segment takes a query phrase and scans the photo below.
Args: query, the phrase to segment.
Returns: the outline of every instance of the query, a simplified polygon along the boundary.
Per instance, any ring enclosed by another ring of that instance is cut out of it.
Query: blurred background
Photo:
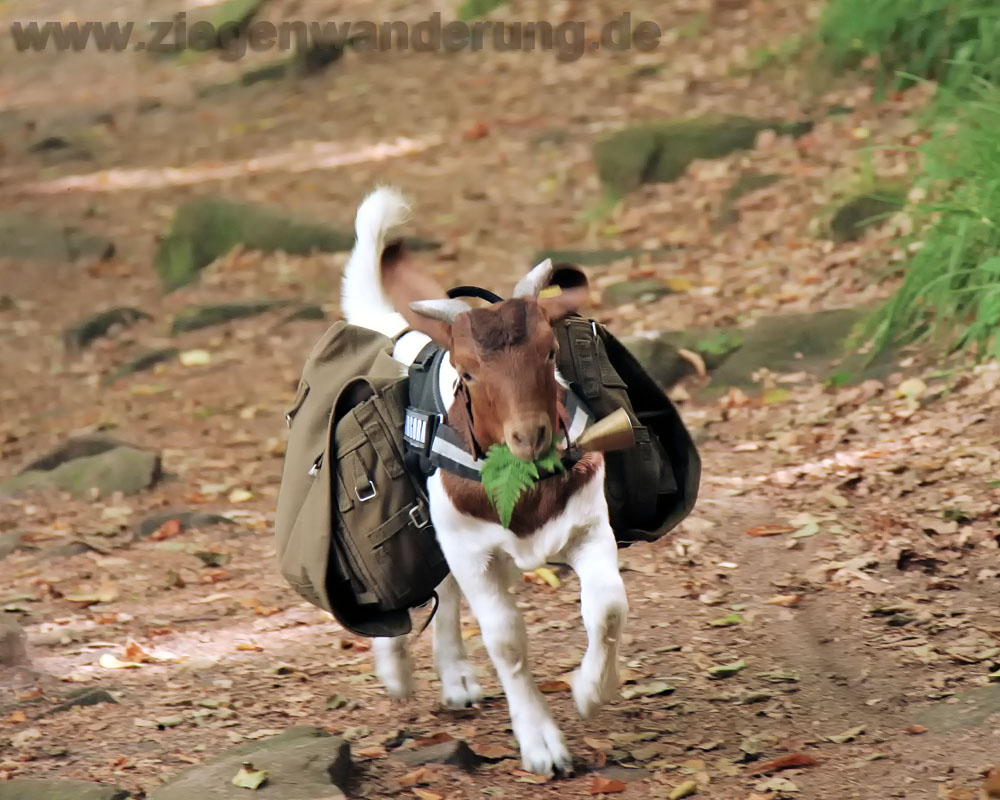
[[[148,791],[185,765],[301,721],[352,735],[371,774],[359,797],[398,792],[404,769],[385,757],[389,734],[405,724],[425,738],[442,732],[495,749],[486,778],[440,773],[421,797],[523,796],[509,748],[502,703],[471,719],[428,715],[433,693],[403,712],[380,697],[366,647],[292,595],[274,570],[270,531],[284,453],[283,415],[310,347],[340,314],[338,286],[359,201],[379,182],[399,186],[413,202],[412,243],[422,266],[448,284],[478,284],[502,293],[546,254],[585,267],[593,290],[590,314],[624,338],[677,403],[702,447],[705,475],[701,506],[671,539],[623,553],[636,617],[626,657],[632,695],[597,728],[569,727],[572,749],[627,797],[667,796],[685,781],[709,797],[977,797],[996,725],[1000,627],[996,606],[997,423],[1000,283],[999,11],[981,0],[404,1],[400,0],[3,0],[0,4],[0,588],[9,649],[0,775],[88,778]],[[443,23],[491,21],[480,48],[369,47],[356,28],[335,42],[310,37],[294,49],[244,47],[255,25],[421,23],[437,13]],[[580,627],[559,621],[577,596],[574,576],[528,575],[529,630],[546,630],[544,676],[562,713],[563,644],[582,645]],[[134,23],[123,52],[89,45],[18,50],[29,23]],[[150,24],[178,16],[228,35],[152,53]],[[502,47],[528,22],[547,22],[568,47]],[[609,47],[601,32],[612,22],[622,31],[655,22],[656,46]],[[802,751],[825,762],[784,777],[749,766]],[[116,705],[72,703],[79,689],[108,691]],[[722,693],[707,669],[741,663]],[[467,639],[485,668],[486,658],[470,620]],[[557,790],[586,795],[590,777]],[[43,717],[33,702],[70,704]]]

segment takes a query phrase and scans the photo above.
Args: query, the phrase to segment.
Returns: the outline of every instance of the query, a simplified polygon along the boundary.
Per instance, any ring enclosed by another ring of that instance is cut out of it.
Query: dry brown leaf
[[[421,800],[443,800],[443,796],[430,791],[418,788],[413,788],[411,791]]]
[[[915,724],[908,727],[903,731],[909,734],[914,735],[923,734],[929,730],[924,726]]]
[[[793,594],[789,595],[776,595],[770,598],[765,603],[785,607],[796,607],[804,598],[804,596],[800,594]]]
[[[360,748],[354,751],[360,756],[364,758],[379,758],[385,756],[387,752],[384,747],[375,745],[376,746],[371,746]]]
[[[443,743],[449,741],[453,741],[453,737],[446,732],[441,732],[431,736],[415,740],[415,746],[421,748]]]
[[[7,719],[8,722],[13,723],[21,723],[26,722],[26,717],[23,711],[14,711]]]
[[[762,537],[778,535],[795,532],[796,528],[785,525],[762,525],[745,530],[746,534],[757,537]]]
[[[610,779],[600,776],[595,776],[588,791],[592,795],[616,793],[623,792],[627,788],[625,783],[616,779]]]
[[[149,538],[153,541],[159,541],[167,539],[177,535],[182,532],[181,520],[177,518],[166,520]]]
[[[608,739],[601,739],[590,737],[584,737],[584,742],[589,747],[595,750],[600,751],[609,750],[614,748],[614,743]]]
[[[238,643],[235,647],[236,650],[241,651],[262,651],[265,649],[261,646],[256,644],[250,643]]]
[[[462,132],[462,138],[468,141],[482,139],[489,135],[490,129],[487,123],[482,121],[478,121]]]
[[[538,685],[539,690],[544,693],[553,693],[571,691],[571,685],[565,681],[559,680],[549,680],[540,682]]]
[[[435,771],[427,767],[421,767],[401,777],[398,782],[403,786],[409,787],[429,784],[439,779],[440,775]]]
[[[150,661],[150,654],[142,648],[138,643],[133,640],[129,640],[126,644],[124,656],[127,661],[143,663]]]
[[[983,791],[987,798],[1000,798],[1000,767],[996,767],[989,770],[984,780]]]

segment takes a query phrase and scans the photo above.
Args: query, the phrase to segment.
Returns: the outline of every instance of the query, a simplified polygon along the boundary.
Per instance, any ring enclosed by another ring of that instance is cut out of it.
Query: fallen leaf
[[[522,770],[513,770],[514,780],[517,782],[535,784],[543,784],[549,781],[548,777],[534,773],[526,772]]]
[[[63,594],[63,598],[72,602],[83,603],[89,605],[95,603],[108,603],[112,602],[118,598],[119,594],[117,587],[112,583],[105,579],[96,590],[90,591],[83,588]]]
[[[12,745],[17,748],[24,747],[32,741],[41,738],[42,734],[38,728],[29,728],[11,736],[10,740]]]
[[[744,621],[743,617],[738,613],[734,613],[727,616],[710,621],[708,625],[712,627],[731,627],[743,623]]]
[[[478,121],[462,132],[462,138],[468,141],[482,139],[489,135],[490,129],[487,123],[482,121]]]
[[[792,753],[766,762],[757,766],[748,774],[753,775],[764,775],[783,770],[793,768],[808,767],[818,765],[820,762],[813,758],[804,754],[798,753]]]
[[[623,690],[621,693],[622,698],[627,700],[637,697],[643,697],[670,694],[675,691],[675,687],[663,682],[657,682],[648,684],[629,687]]]
[[[912,735],[917,735],[922,734],[928,731],[928,729],[921,725],[912,725],[903,730],[904,732]]]
[[[584,743],[589,747],[597,751],[603,751],[613,749],[614,744],[611,740],[605,739],[599,739],[591,737],[584,737]]]
[[[796,529],[786,525],[763,525],[745,530],[746,534],[757,537],[761,537],[779,535],[792,532]]]
[[[261,646],[256,644],[250,643],[241,643],[236,644],[235,649],[239,651],[262,651],[265,649]]]
[[[430,791],[418,788],[413,788],[412,791],[420,800],[443,800],[443,796]]]
[[[572,687],[566,681],[558,680],[541,681],[538,685],[539,690],[544,693],[552,693],[570,691]]]
[[[828,737],[829,741],[840,744],[849,742],[855,739],[867,730],[867,725],[861,725],[837,735]]]
[[[996,767],[989,770],[984,780],[983,790],[987,798],[1000,798],[1000,767]]]
[[[698,792],[698,786],[697,782],[693,780],[689,780],[682,783],[675,787],[668,796],[669,800],[679,800],[694,795]]]
[[[625,791],[627,787],[625,783],[616,779],[610,779],[600,776],[595,776],[589,790],[590,795],[617,793]]]
[[[381,746],[371,746],[360,748],[354,751],[360,756],[364,758],[379,758],[385,756],[387,752],[385,748]]]
[[[473,748],[474,753],[487,761],[499,761],[504,759],[516,757],[517,753],[510,748],[502,745],[490,745],[479,745]]]
[[[21,723],[26,722],[26,717],[23,711],[14,711],[7,719],[8,722],[13,723]]]
[[[720,679],[730,677],[745,669],[747,665],[744,659],[727,665],[716,666],[708,669],[708,677],[715,679]]]
[[[796,607],[804,598],[804,596],[799,594],[792,594],[788,595],[776,595],[765,601],[768,604],[776,605],[784,607]]]
[[[235,786],[252,790],[256,790],[267,781],[268,774],[268,770],[259,770],[254,767],[252,763],[245,762],[231,782]]]
[[[248,490],[240,488],[236,488],[231,491],[228,496],[228,501],[235,504],[239,503],[243,503],[253,499],[254,496],[252,492]]]
[[[173,518],[163,523],[149,538],[153,541],[160,541],[177,535],[182,532],[181,520],[177,518]]]
[[[99,666],[109,669],[116,669],[137,668],[141,667],[141,663],[131,662],[124,662],[120,660],[114,655],[110,653],[105,653],[99,658]]]
[[[138,643],[133,640],[129,640],[126,645],[124,656],[127,661],[142,663],[150,661],[150,656]]]
[[[544,567],[540,567],[533,572],[553,589],[557,589],[560,587],[561,583],[558,577],[550,570]]]
[[[409,787],[428,784],[440,778],[439,774],[435,771],[426,767],[422,767],[403,776],[399,779],[399,783],[403,786]]]
[[[212,356],[209,351],[201,349],[193,349],[195,350],[184,351],[179,354],[178,359],[183,366],[202,366],[210,364],[212,360]]]

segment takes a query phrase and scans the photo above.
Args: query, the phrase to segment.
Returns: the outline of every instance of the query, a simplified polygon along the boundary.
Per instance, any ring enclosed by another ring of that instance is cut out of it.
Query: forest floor
[[[580,777],[537,784],[519,770],[503,701],[472,618],[464,618],[467,641],[493,699],[464,714],[439,710],[427,635],[414,641],[420,689],[412,703],[392,705],[374,679],[368,644],[292,593],[276,570],[271,530],[283,456],[283,415],[308,350],[329,323],[263,316],[169,338],[165,321],[185,304],[271,297],[317,301],[335,318],[342,255],[289,256],[236,252],[208,268],[198,283],[164,296],[152,267],[154,249],[178,202],[204,193],[272,204],[306,216],[350,226],[357,203],[379,181],[398,185],[414,200],[414,231],[445,243],[420,261],[444,279],[505,291],[545,247],[674,247],[659,261],[591,268],[595,288],[648,273],[683,280],[687,289],[641,306],[596,307],[590,312],[618,332],[739,324],[766,314],[866,305],[891,291],[899,218],[855,243],[836,244],[819,234],[815,221],[868,171],[888,178],[906,172],[924,91],[878,99],[857,79],[817,89],[796,69],[760,56],[810,31],[818,3],[757,0],[640,2],[629,5],[634,19],[655,19],[667,34],[654,53],[600,54],[561,64],[551,53],[350,53],[323,74],[294,85],[267,83],[198,98],[193,87],[231,79],[248,65],[206,57],[176,63],[142,54],[0,54],[0,95],[7,110],[55,126],[101,112],[114,121],[90,127],[91,159],[67,160],[6,145],[0,164],[0,208],[96,230],[116,241],[115,259],[87,266],[0,262],[0,475],[9,475],[71,434],[101,429],[163,453],[165,480],[141,494],[83,500],[39,494],[1,501],[0,533],[24,532],[33,548],[0,559],[0,605],[28,631],[33,670],[0,676],[0,777],[77,777],[150,792],[179,770],[244,742],[303,723],[350,734],[359,768],[352,797],[583,797],[599,791],[594,770],[623,783],[621,798],[663,797],[689,779],[711,800],[942,798],[976,800],[984,769],[1000,761],[1000,686],[989,678],[1000,666],[999,369],[924,370],[911,358],[885,380],[832,389],[801,374],[766,376],[783,392],[732,392],[715,400],[681,388],[675,398],[702,451],[703,478],[698,507],[668,538],[621,552],[631,610],[624,647],[624,696],[588,723],[576,719],[564,683],[584,645],[575,576],[559,572],[559,587],[527,579],[519,588],[535,665],[581,769]],[[676,183],[643,186],[606,217],[594,213],[600,193],[589,150],[597,137],[630,121],[720,112],[819,120],[803,139],[762,135],[755,150],[695,165]],[[399,782],[411,769],[392,754],[400,729],[417,738],[448,734],[495,758],[473,774],[434,767],[420,796]],[[124,304],[153,316],[79,353],[65,352],[59,331],[83,315]],[[220,513],[236,523],[135,540],[137,523],[168,508]],[[141,349],[170,345],[211,355],[103,385],[107,371]],[[420,144],[405,156],[333,167],[318,163],[316,143],[332,143],[348,152],[402,137]],[[739,220],[721,231],[712,226],[722,194],[749,167],[783,177],[741,201]],[[329,2],[317,14],[355,19],[422,18],[436,5]],[[0,5],[2,19],[81,19],[65,0]],[[109,689],[120,702],[53,712],[51,707],[71,688]],[[122,0],[115,14],[167,18],[176,4]],[[555,4],[557,13],[613,18],[624,4]],[[288,150],[302,159],[296,170],[260,168],[251,159]],[[761,776],[760,766],[795,753],[818,763]],[[106,667],[151,653],[167,654],[131,670]],[[729,678],[711,679],[709,668],[744,662]],[[218,165],[235,165],[237,177],[212,177]],[[835,104],[850,113],[823,116]]]

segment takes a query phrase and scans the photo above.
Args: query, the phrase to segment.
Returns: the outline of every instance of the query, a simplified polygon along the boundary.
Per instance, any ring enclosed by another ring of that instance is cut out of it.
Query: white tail
[[[375,330],[392,338],[408,327],[404,317],[395,311],[384,290],[381,278],[381,257],[390,233],[406,221],[409,213],[408,204],[400,192],[391,187],[379,187],[367,196],[358,209],[355,225],[356,241],[344,273],[341,290],[341,307],[345,318],[349,323]]]

